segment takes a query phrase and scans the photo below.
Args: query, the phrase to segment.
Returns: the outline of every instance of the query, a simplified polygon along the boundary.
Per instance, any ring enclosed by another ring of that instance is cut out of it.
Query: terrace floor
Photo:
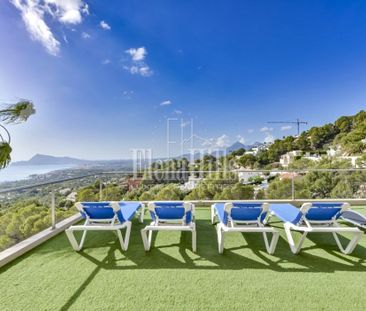
[[[311,234],[299,256],[291,254],[282,230],[275,256],[266,254],[261,234],[249,234],[231,233],[226,235],[224,255],[218,255],[215,229],[209,222],[209,209],[197,209],[198,250],[196,254],[191,251],[191,233],[167,232],[157,233],[155,245],[149,253],[144,252],[139,230],[144,226],[135,221],[132,228],[132,234],[128,251],[121,253],[116,236],[109,232],[90,232],[85,243],[85,249],[79,253],[72,251],[64,232],[6,266],[0,269],[0,310],[122,310],[142,310],[147,308],[151,310],[200,310],[287,309],[291,310],[308,309],[345,309],[349,310],[364,309],[366,302],[366,234],[352,255],[344,255],[339,252],[331,235]],[[272,222],[273,226],[281,228],[281,222]]]

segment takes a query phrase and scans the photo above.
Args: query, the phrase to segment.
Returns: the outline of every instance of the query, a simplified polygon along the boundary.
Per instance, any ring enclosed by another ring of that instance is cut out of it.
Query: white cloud
[[[78,24],[82,22],[82,14],[89,15],[88,5],[81,0],[27,0],[27,2],[39,2],[42,6],[43,2],[45,8],[53,17],[58,19],[61,23],[70,24]]]
[[[91,38],[91,35],[85,32],[82,32],[81,35],[82,38],[85,39]]]
[[[160,106],[165,106],[173,104],[172,103],[172,101],[170,100],[164,100],[166,101],[162,101],[160,104]]]
[[[90,14],[89,11],[89,7],[87,3],[85,3],[81,10],[83,14],[84,12],[85,15],[89,15]]]
[[[273,128],[271,127],[262,127],[260,130],[260,132],[268,132],[273,131]]]
[[[238,142],[239,142],[243,144],[245,144],[245,142],[246,142],[244,137],[240,135],[237,135]]]
[[[174,110],[174,113],[178,115],[182,114],[183,112],[180,110]]]
[[[63,38],[64,42],[68,44],[69,43],[66,35],[64,34],[63,33]]]
[[[281,131],[286,131],[292,129],[292,126],[290,125],[286,126],[282,126],[281,128]]]
[[[265,144],[266,143],[270,143],[274,142],[275,139],[273,135],[269,133],[266,133],[266,135],[264,139]]]
[[[224,148],[228,146],[229,146],[229,136],[225,134],[222,135],[216,138],[211,138],[207,139],[199,137],[202,142],[201,143],[202,146],[206,148]]]
[[[78,24],[82,22],[82,14],[89,15],[88,6],[81,0],[10,0],[13,5],[19,10],[26,27],[32,39],[41,43],[49,54],[57,56],[60,51],[60,42],[55,37],[49,26],[45,23],[45,15],[48,14],[54,19],[63,24]]]
[[[104,61],[103,59],[101,63],[104,65],[110,64],[111,62],[111,60],[109,59],[104,59]]]
[[[125,53],[129,55],[131,57],[130,61],[130,65],[126,66],[125,64],[124,69],[128,70],[131,74],[138,74],[144,77],[148,77],[152,75],[153,75],[153,71],[151,69],[144,61],[148,53],[145,47],[140,47],[138,48],[131,48],[125,51]]]
[[[103,20],[100,22],[100,27],[105,30],[111,30],[111,26],[109,24]]]
[[[139,48],[131,48],[127,50],[126,51],[127,54],[131,55],[133,61],[143,61],[145,59],[147,52],[144,46]]]
[[[248,129],[248,133],[253,133],[254,131],[254,129]]]
[[[141,67],[139,67],[139,71],[138,72],[141,76],[148,77],[152,75],[153,73],[153,72],[150,68],[149,66],[145,65]]]
[[[224,134],[220,136],[216,139],[215,144],[218,147],[222,148],[228,146],[229,141],[229,137],[225,134]]]

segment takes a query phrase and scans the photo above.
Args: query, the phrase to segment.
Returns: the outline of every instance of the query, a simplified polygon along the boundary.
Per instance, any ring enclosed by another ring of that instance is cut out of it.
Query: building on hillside
[[[252,149],[245,152],[245,155],[251,155],[256,156],[259,150],[258,148],[252,148]]]
[[[180,189],[184,191],[190,191],[197,187],[197,185],[204,179],[201,177],[196,177],[192,175],[191,174],[188,178],[188,181],[184,183],[184,184],[180,186]]]
[[[357,167],[357,160],[361,157],[359,156],[341,156],[338,158],[344,160],[348,160],[350,161],[352,166],[355,167]]]
[[[288,167],[290,163],[291,163],[296,159],[301,159],[299,158],[306,159],[312,161],[318,161],[321,159],[321,155],[317,152],[307,152],[305,153],[299,150],[294,150],[289,152],[288,152],[280,157],[280,162],[278,163],[284,167]]]
[[[245,168],[241,167],[239,169],[235,169],[231,171],[237,173],[239,181],[240,182],[244,184],[249,182],[249,180],[251,177],[255,177],[258,176],[263,177],[261,172],[256,172],[245,170]]]
[[[289,152],[288,152],[280,157],[280,164],[284,167],[288,167],[289,165],[295,158],[300,157],[301,157],[302,153],[302,151],[298,150],[294,150]]]
[[[122,186],[128,187],[127,188],[129,192],[130,191],[137,188],[141,185],[142,181],[142,178],[129,178],[123,181]]]
[[[66,188],[59,190],[59,194],[65,196],[66,196],[71,193],[71,189],[69,188]]]
[[[77,192],[74,191],[67,195],[66,200],[68,201],[75,202],[76,200]]]
[[[305,159],[309,160],[314,161],[316,162],[321,160],[321,155],[318,153],[312,153],[308,152],[303,156],[301,157],[304,159]]]
[[[294,172],[285,172],[278,174],[280,175],[279,178],[281,181],[290,179],[295,178],[300,175],[299,174]]]
[[[361,157],[359,156],[350,156],[343,154],[342,153],[341,147],[338,145],[334,148],[335,147],[330,147],[327,151],[327,155],[330,157],[337,157],[338,159],[345,160],[349,160],[351,164],[353,167],[357,167],[357,160]]]
[[[341,149],[339,145],[338,145],[334,147],[333,146],[328,149],[326,153],[327,153],[327,156],[332,157],[341,156],[342,154],[342,153]]]

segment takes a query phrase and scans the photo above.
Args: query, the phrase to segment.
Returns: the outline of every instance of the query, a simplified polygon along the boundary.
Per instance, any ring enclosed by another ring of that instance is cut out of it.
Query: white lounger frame
[[[362,232],[358,228],[342,227],[339,225],[335,217],[329,221],[309,221],[306,217],[308,210],[312,208],[312,203],[304,203],[300,209],[300,210],[305,216],[299,221],[304,223],[300,225],[294,225],[293,223],[287,222],[284,223],[284,227],[288,242],[291,250],[293,254],[298,254],[308,233],[332,233],[333,236],[340,251],[345,254],[350,254],[354,250],[362,236]],[[353,234],[352,238],[346,247],[342,245],[337,234],[340,233],[348,233]],[[296,246],[292,235],[292,231],[302,232],[301,238]],[[344,203],[341,208],[341,213],[349,208],[349,203]],[[275,215],[272,212],[271,215]]]
[[[192,248],[193,252],[196,252],[196,225],[194,220],[195,214],[195,207],[193,203],[188,202],[184,202],[183,205],[185,209],[185,212],[191,211],[192,215],[191,221],[188,225],[184,223],[185,219],[179,220],[166,220],[158,218],[155,212],[155,202],[148,202],[148,209],[155,214],[156,219],[143,229],[141,230],[141,234],[145,251],[149,251],[151,249],[152,241],[152,235],[153,231],[190,231],[192,234]]]
[[[228,215],[228,225],[223,224],[222,222],[218,222],[216,226],[217,231],[218,245],[218,250],[221,255],[224,250],[224,233],[231,232],[259,233],[262,233],[266,249],[269,254],[273,254],[275,250],[278,240],[279,236],[279,232],[275,229],[271,227],[266,227],[259,219],[254,221],[235,221],[229,216],[232,208],[234,207],[232,203],[227,203],[223,206]],[[214,205],[211,205],[211,223],[214,224],[216,220],[216,218],[219,219]],[[262,208],[263,209],[262,213],[267,212],[269,208],[269,203],[263,203]],[[272,233],[272,238],[270,243],[266,233]]]
[[[82,225],[78,225],[72,226],[65,230],[65,232],[69,240],[72,247],[75,251],[80,251],[84,244],[86,236],[88,231],[114,231],[118,237],[122,250],[125,251],[128,249],[129,242],[131,230],[131,221],[126,221],[122,223],[119,222],[117,215],[116,215],[111,219],[91,219],[86,214],[86,222]],[[77,241],[74,234],[74,231],[83,231],[82,237],[79,244]],[[114,211],[116,212],[120,209],[119,202],[109,202]],[[142,204],[141,211],[139,215],[139,222],[142,224],[144,215],[144,204]],[[75,205],[79,211],[83,212],[83,204],[79,202],[75,204]],[[126,228],[125,238],[124,239],[120,230]]]

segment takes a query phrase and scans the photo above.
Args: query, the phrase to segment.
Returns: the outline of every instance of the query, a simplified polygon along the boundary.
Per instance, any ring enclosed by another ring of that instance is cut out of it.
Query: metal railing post
[[[103,186],[102,179],[101,177],[99,180],[100,184],[99,195],[99,201],[102,201],[103,197],[103,189],[102,184]]]
[[[294,176],[295,172],[293,170],[291,176],[292,176],[291,181],[291,196],[292,200],[295,200],[295,189]]]
[[[53,189],[51,192],[51,216],[52,230],[56,228],[56,215],[55,198],[55,192]]]

